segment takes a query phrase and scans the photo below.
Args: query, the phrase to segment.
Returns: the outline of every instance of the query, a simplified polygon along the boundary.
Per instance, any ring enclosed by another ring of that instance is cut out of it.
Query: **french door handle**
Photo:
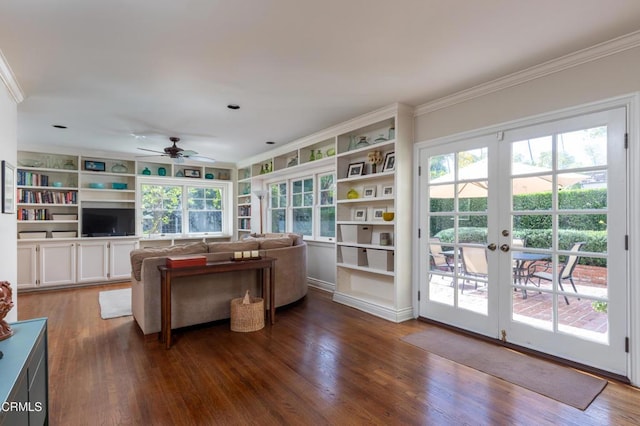
[[[510,246],[507,244],[502,244],[500,247],[501,251],[506,252],[508,252],[510,250]]]
[[[490,243],[487,247],[489,250],[494,251],[495,251],[497,247],[495,243]]]

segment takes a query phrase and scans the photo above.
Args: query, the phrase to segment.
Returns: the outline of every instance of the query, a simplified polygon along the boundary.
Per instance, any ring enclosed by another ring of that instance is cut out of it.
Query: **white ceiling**
[[[161,149],[168,144],[168,136],[180,136],[182,147],[219,160],[234,162],[273,148],[264,141],[275,141],[278,146],[396,101],[415,106],[640,29],[640,0],[332,0],[312,1],[290,0],[110,0],[21,0],[0,2],[0,48],[24,92],[25,100],[19,105],[18,141],[21,148],[41,145],[143,154],[135,148]],[[236,112],[227,108],[229,102],[242,106]],[[54,129],[53,124],[67,125],[67,130]],[[147,139],[137,140],[130,134],[146,135]]]

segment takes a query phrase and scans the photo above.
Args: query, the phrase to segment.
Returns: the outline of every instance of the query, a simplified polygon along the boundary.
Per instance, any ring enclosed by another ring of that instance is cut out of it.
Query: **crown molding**
[[[590,62],[634,48],[640,47],[640,30],[596,45],[595,45],[511,74],[424,104],[417,106],[414,111],[414,116],[418,116],[451,106],[518,85],[586,63]]]
[[[0,80],[2,80],[6,87],[9,92],[17,103],[21,103],[24,99],[24,95],[23,92],[1,50],[0,51]]]

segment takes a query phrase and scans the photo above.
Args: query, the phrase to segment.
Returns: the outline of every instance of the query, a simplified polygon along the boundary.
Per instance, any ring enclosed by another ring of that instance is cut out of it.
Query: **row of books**
[[[243,218],[239,220],[239,228],[243,230],[247,230],[251,229],[251,219],[249,218]]]
[[[49,186],[49,179],[48,175],[30,172],[18,169],[17,174],[17,185],[32,186]]]
[[[238,206],[238,215],[241,216],[251,216],[251,206]]]
[[[32,190],[19,188],[17,191],[17,202],[20,203],[54,204],[77,204],[77,191],[69,191],[63,192],[55,191],[46,191]]]
[[[17,209],[17,221],[36,220],[50,220],[49,209]]]

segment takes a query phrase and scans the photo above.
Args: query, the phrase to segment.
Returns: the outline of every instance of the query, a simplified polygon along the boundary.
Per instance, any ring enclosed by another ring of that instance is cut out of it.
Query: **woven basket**
[[[265,318],[264,301],[262,298],[254,298],[249,296],[249,292],[248,290],[243,298],[231,299],[231,330],[237,332],[248,332],[260,330],[265,327],[264,316]]]

